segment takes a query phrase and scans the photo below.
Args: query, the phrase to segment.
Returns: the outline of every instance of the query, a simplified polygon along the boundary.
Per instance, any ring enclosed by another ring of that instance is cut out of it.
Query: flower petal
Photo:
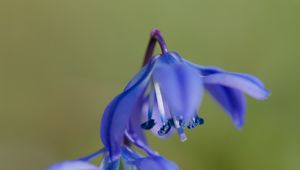
[[[189,121],[194,115],[197,111],[202,99],[203,89],[203,84],[202,79],[199,74],[195,68],[188,65],[183,62],[176,62],[168,63],[170,56],[163,55],[159,57],[157,65],[154,70],[153,75],[154,81],[158,83],[161,89],[162,96],[166,102],[169,107],[172,114],[181,119],[182,117],[185,121]]]
[[[106,109],[103,116],[101,124],[101,136],[103,143],[109,152],[112,161],[116,159],[120,156],[121,149],[121,145],[123,144],[125,132],[128,127],[129,122],[131,116],[134,111],[137,104],[142,95],[144,90],[140,88],[136,88],[125,92],[116,97],[112,102]]]
[[[270,94],[265,88],[263,82],[261,81],[256,77],[252,75],[243,73],[230,72],[226,72],[222,69],[215,66],[206,66],[206,67],[192,63],[187,60],[184,59],[185,62],[189,65],[199,70],[200,74],[203,76],[208,77],[206,76],[211,76],[212,74],[221,73],[227,74],[232,76],[232,77],[244,79],[244,83],[247,84],[246,82],[250,83],[251,82],[254,87],[255,85],[266,95],[257,95],[260,96],[259,99],[263,99],[267,98]],[[210,81],[212,80],[210,80],[206,82],[208,83]],[[231,87],[235,88],[234,86]],[[209,78],[207,79],[212,79],[210,78]],[[252,94],[249,92],[250,94],[248,95]],[[213,81],[217,81],[215,80],[214,80]],[[242,91],[244,92],[243,89]],[[239,82],[238,80],[237,82]],[[205,81],[204,83],[206,83]],[[232,84],[234,84],[233,82]],[[230,86],[229,84],[228,86]],[[249,86],[251,86],[250,84]]]
[[[269,92],[264,88],[263,83],[256,78],[250,75],[246,74],[224,72],[222,73],[217,73],[209,75],[204,77],[204,83],[207,84],[216,84],[221,85],[235,89],[239,90],[247,94],[256,99],[263,100],[267,98],[269,96]]]
[[[136,141],[140,141],[145,144],[147,144],[147,140],[144,133],[142,127],[141,129],[140,125],[142,121],[142,116],[143,102],[144,104],[143,99],[141,100],[139,100],[137,106],[132,114],[131,119],[130,117],[129,127],[127,131],[128,133],[128,135],[130,135],[132,139]]]
[[[157,156],[153,157],[148,157],[137,159],[134,163],[137,169],[138,170],[178,170],[180,169],[175,163],[160,156]]]
[[[48,168],[47,170],[98,170],[100,169],[96,166],[92,164],[91,164],[88,162],[77,160],[73,160],[75,161],[66,161],[58,163],[55,164]]]
[[[208,91],[211,95],[230,116],[232,119],[237,128],[241,128],[244,124],[246,107],[246,102],[245,97],[241,91],[237,90],[220,85],[210,84],[206,84],[205,86]]]
[[[154,64],[150,64],[146,66],[146,71],[142,71],[138,73],[138,77],[140,77],[137,81],[135,78],[134,83],[129,83],[128,87],[120,94],[112,100],[112,101],[106,108],[103,115],[101,123],[101,130],[100,134],[103,143],[109,152],[111,161],[113,161],[119,158],[121,150],[121,146],[123,143],[125,132],[128,127],[129,122],[132,115],[136,110],[139,105],[139,100],[142,100],[143,94],[147,87]]]

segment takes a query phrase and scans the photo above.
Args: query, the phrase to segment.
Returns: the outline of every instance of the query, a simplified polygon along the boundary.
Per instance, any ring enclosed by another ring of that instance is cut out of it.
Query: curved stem
[[[101,149],[89,155],[78,159],[79,160],[85,161],[89,161],[106,152],[106,149],[104,148],[102,149]]]
[[[159,29],[155,28],[151,31],[150,36],[150,38],[147,49],[145,55],[143,63],[143,67],[149,61],[153,54],[156,43],[157,41],[159,44],[163,55],[164,54],[168,52],[168,49],[165,41],[162,35],[162,34]]]

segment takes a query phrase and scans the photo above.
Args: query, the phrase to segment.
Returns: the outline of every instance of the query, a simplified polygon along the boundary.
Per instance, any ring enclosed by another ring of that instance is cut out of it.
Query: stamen
[[[182,119],[178,119],[175,117],[173,117],[173,120],[175,128],[176,128],[181,141],[183,142],[187,140],[187,138],[184,132],[184,127],[186,126],[182,126],[184,123]]]
[[[160,129],[158,132],[158,135],[161,136],[166,135],[171,129],[171,125],[169,121],[167,121]]]
[[[145,122],[140,125],[141,127],[142,128],[148,130],[152,129],[153,128],[155,124],[155,120],[153,119],[149,119],[149,120]]]
[[[186,124],[183,120],[179,120],[179,124],[181,128],[182,127],[184,129],[185,129],[187,125]]]
[[[181,142],[183,142],[187,140],[186,134],[184,133],[184,129],[180,127],[180,128],[177,129],[177,131],[179,135]]]
[[[191,120],[187,126],[188,129],[192,129],[200,125],[204,124],[204,119],[200,118],[199,116],[195,116],[192,120],[192,122]]]
[[[153,81],[152,84],[154,86],[155,94],[157,102],[158,108],[161,118],[162,122],[166,122],[166,118],[164,106],[163,100],[159,84],[158,83]]]

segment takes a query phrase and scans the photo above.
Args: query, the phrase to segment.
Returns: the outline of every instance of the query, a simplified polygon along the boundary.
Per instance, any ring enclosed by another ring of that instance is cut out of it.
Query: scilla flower
[[[216,67],[205,67],[194,64],[184,59],[177,52],[169,52],[166,44],[159,30],[155,29],[151,32],[151,36],[145,56],[143,67],[131,80],[120,94],[115,97],[105,109],[101,123],[100,135],[105,148],[85,158],[56,164],[47,170],[105,170],[118,169],[121,160],[125,169],[134,168],[144,170],[152,169],[159,170],[175,170],[179,169],[177,165],[161,156],[150,148],[147,143],[143,130],[147,129],[162,137],[168,137],[174,132],[178,132],[181,141],[185,141],[187,138],[184,132],[186,128],[192,129],[204,123],[204,121],[199,114],[199,109],[204,91],[207,90],[216,101],[229,115],[232,119],[235,125],[239,128],[243,127],[245,116],[245,94],[259,100],[266,99],[269,95],[262,82],[253,76],[246,74],[228,72]],[[99,155],[103,155],[102,163],[98,167],[87,162]],[[158,42],[163,53],[153,57],[153,53],[156,42]],[[131,149],[131,145],[135,145],[145,152],[145,156]]]

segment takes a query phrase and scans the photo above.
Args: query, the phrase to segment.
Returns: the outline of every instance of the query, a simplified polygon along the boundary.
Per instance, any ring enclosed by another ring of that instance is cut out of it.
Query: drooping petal
[[[58,163],[55,164],[48,168],[47,170],[98,170],[100,169],[96,166],[88,162],[79,160],[75,160],[73,161],[66,161]]]
[[[120,156],[121,148],[121,146],[123,143],[125,135],[125,132],[128,127],[129,121],[131,116],[135,109],[136,105],[141,97],[143,90],[138,88],[137,88],[130,91],[128,91],[121,94],[115,98],[105,111],[102,119],[101,128],[101,135],[102,141],[105,146],[109,152],[112,161],[116,159]]]
[[[264,88],[263,83],[256,78],[250,75],[246,74],[235,73],[225,72],[217,73],[209,75],[204,77],[204,83],[207,84],[216,84],[221,85],[235,89],[240,90],[240,91],[245,93],[256,99],[260,100],[264,100],[265,99],[269,96],[269,92]]]
[[[139,100],[142,100],[143,94],[147,87],[154,64],[154,63],[147,65],[146,71],[142,71],[138,73],[140,79],[134,81],[134,83],[129,85],[123,92],[113,99],[111,103],[107,107],[104,112],[101,123],[101,130],[100,134],[103,143],[109,152],[110,157],[112,162],[113,161],[119,158],[121,150],[121,146],[123,143],[125,132],[128,127],[131,116],[135,112],[137,107],[139,107]]]
[[[160,156],[157,156],[153,157],[148,157],[137,159],[134,163],[137,169],[138,170],[180,170],[180,169],[175,163]]]
[[[269,91],[265,88],[263,82],[256,77],[252,75],[243,73],[230,72],[226,72],[222,69],[214,66],[210,66],[206,67],[194,64],[184,59],[183,59],[187,64],[195,68],[200,72],[201,76],[205,76],[204,83],[214,84],[218,84],[233,88],[233,89],[237,89],[257,99],[261,100],[265,99],[270,95]]]
[[[153,77],[155,82],[160,86],[162,95],[170,109],[171,113],[177,117],[186,121],[190,120],[194,115],[198,108],[200,104],[202,99],[203,89],[203,84],[202,79],[197,71],[194,67],[191,67],[185,63],[176,61],[176,59],[171,60],[172,56],[166,54],[159,57],[157,65],[153,73]],[[174,62],[169,63],[170,60]]]
[[[245,112],[245,100],[242,94],[244,92],[251,95],[253,97],[260,99],[264,99],[270,94],[264,87],[263,83],[257,78],[253,76],[246,74],[226,72],[222,69],[214,66],[205,67],[194,64],[186,60],[183,60],[188,64],[193,67],[197,68],[202,76],[204,76],[204,83],[206,88],[215,99],[225,110],[225,111],[229,112],[235,123],[238,127],[242,126]],[[250,92],[251,88],[245,87],[234,87],[239,85],[235,82],[231,82],[233,85],[229,85],[225,82],[221,80],[217,80],[221,83],[212,82],[211,79],[213,79],[215,75],[219,76],[220,73],[225,74],[229,74],[229,75],[241,78],[245,84],[249,84],[250,87],[256,86],[257,88],[261,93],[257,93],[261,95],[256,95]],[[241,88],[245,88],[247,90],[241,90]]]
[[[190,63],[188,63],[198,69],[201,75],[204,76],[204,81],[205,87],[211,95],[230,116],[233,120],[234,124],[239,128],[243,126],[245,118],[246,106],[246,101],[245,97],[243,93],[245,91],[241,91],[240,88],[233,88],[236,86],[226,86],[225,87],[224,82],[218,83],[214,83],[211,81],[211,77],[215,75],[225,74],[229,74],[233,76],[240,76],[246,83],[251,84],[253,85],[251,86],[257,86],[261,88],[262,90],[260,91],[264,91],[265,89],[263,84],[260,80],[253,76],[245,74],[237,73],[229,73],[220,68],[212,66],[206,67],[201,66]],[[234,84],[237,85],[238,87],[238,84]],[[221,81],[223,80],[218,80]]]
[[[237,128],[241,128],[244,124],[246,107],[246,100],[244,95],[238,90],[237,90],[220,85],[210,84],[206,84],[205,87],[220,106],[229,114]]]
[[[143,103],[143,99],[139,101],[138,102],[137,106],[132,114],[131,118],[130,119],[128,130],[127,129],[128,135],[130,135],[132,139],[136,141],[140,141],[144,143],[145,144],[147,144],[147,141],[144,133],[143,130],[140,125],[141,125],[142,121],[142,115]]]
[[[128,133],[126,134],[130,135],[130,138],[134,140],[138,143],[142,143],[145,145],[147,145],[147,140],[144,133],[142,128],[140,126],[143,114],[142,115],[144,103],[147,101],[146,97],[144,96],[142,100],[139,100],[135,111],[134,110],[133,114],[130,119],[128,131],[127,130]],[[142,68],[139,74],[136,75],[127,85],[125,89],[126,90],[133,86],[136,83],[142,78],[148,74],[145,72],[148,72],[151,66],[153,70],[153,66],[157,58],[158,57],[152,57],[149,63]]]

